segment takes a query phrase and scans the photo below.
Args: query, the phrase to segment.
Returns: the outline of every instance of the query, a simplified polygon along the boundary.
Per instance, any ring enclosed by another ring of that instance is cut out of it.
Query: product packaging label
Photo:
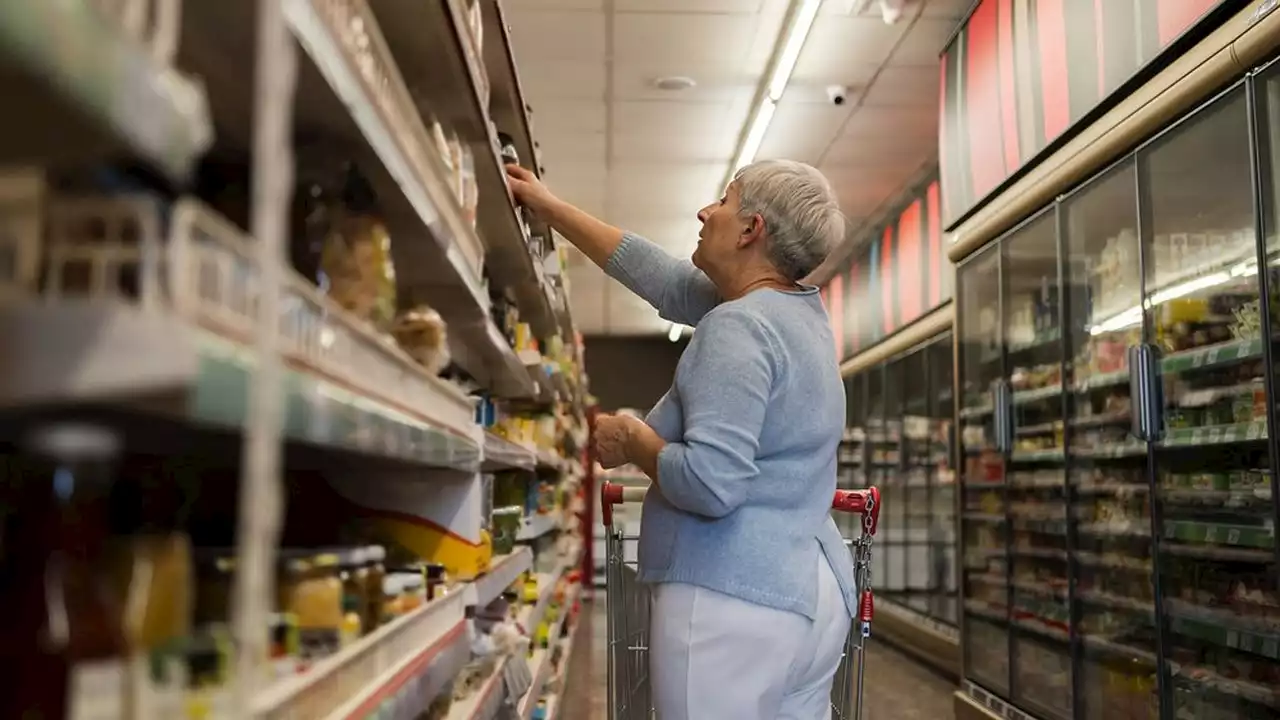
[[[120,720],[123,716],[123,705],[125,685],[124,664],[117,659],[79,663],[71,669],[68,688],[69,697],[67,720]]]

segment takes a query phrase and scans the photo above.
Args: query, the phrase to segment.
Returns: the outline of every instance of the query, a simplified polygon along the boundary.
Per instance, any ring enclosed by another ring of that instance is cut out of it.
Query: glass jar
[[[299,657],[303,662],[314,661],[336,652],[339,647],[343,616],[342,607],[343,585],[338,576],[339,557],[332,553],[322,553],[307,559],[297,559],[292,564],[290,576],[293,580],[285,608],[295,619],[298,632]]]
[[[396,575],[387,575],[383,581],[382,624],[389,623],[402,616],[405,612],[405,603],[403,589],[402,576]]]
[[[0,694],[0,717],[81,718],[91,712],[121,710],[124,694],[123,657],[128,648],[121,625],[122,599],[111,581],[106,553],[109,529],[108,496],[115,482],[121,448],[120,436],[104,427],[63,422],[41,426],[27,438],[13,484],[24,510],[6,529],[19,552],[9,553],[2,568],[5,610],[0,625],[4,640],[0,653],[7,671],[10,691]]]
[[[366,570],[366,593],[369,600],[368,612],[362,619],[363,628],[366,633],[371,632],[386,621],[384,605],[384,581],[386,576],[384,564],[386,553],[382,546],[374,545],[365,548]]]
[[[426,567],[425,590],[425,600],[430,601],[442,596],[445,594],[446,576],[446,569],[444,565],[438,564],[428,564]]]
[[[364,626],[364,619],[369,616],[372,599],[369,594],[368,567],[365,547],[346,549],[340,555],[340,577],[343,588],[344,636],[350,634],[352,628],[350,615],[355,614],[355,637],[359,637]]]

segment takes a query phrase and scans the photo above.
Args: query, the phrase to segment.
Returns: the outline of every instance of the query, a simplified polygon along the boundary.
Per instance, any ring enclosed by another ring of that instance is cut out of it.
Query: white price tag
[[[117,660],[100,661],[80,663],[71,668],[68,686],[68,720],[117,720],[123,716],[123,706],[125,675],[122,663]]]

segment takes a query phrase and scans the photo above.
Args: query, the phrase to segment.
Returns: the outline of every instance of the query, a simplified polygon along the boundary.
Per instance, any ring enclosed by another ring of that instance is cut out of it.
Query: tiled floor
[[[873,639],[869,649],[865,685],[864,720],[944,720],[952,717],[952,684],[909,658],[882,644],[876,644]],[[606,694],[606,618],[603,594],[598,594],[599,601],[584,606],[579,631],[566,682],[567,697],[559,720],[603,720],[607,719]]]

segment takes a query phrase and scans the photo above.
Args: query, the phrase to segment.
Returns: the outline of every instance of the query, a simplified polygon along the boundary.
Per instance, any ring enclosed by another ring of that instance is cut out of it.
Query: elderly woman
[[[692,262],[676,260],[645,239],[613,227],[556,198],[529,171],[509,166],[509,183],[517,198],[603,269],[656,308],[668,321],[697,326],[679,363],[673,386],[645,418],[601,415],[596,422],[599,461],[607,468],[633,462],[654,482],[644,502],[639,550],[639,578],[652,586],[650,666],[654,703],[660,720],[814,720],[830,717],[829,693],[856,603],[851,557],[829,515],[846,404],[828,319],[816,288],[800,284],[843,236],[843,219],[828,182],[816,169],[796,161],[763,161],[740,169],[721,198],[697,212],[702,226]]]

